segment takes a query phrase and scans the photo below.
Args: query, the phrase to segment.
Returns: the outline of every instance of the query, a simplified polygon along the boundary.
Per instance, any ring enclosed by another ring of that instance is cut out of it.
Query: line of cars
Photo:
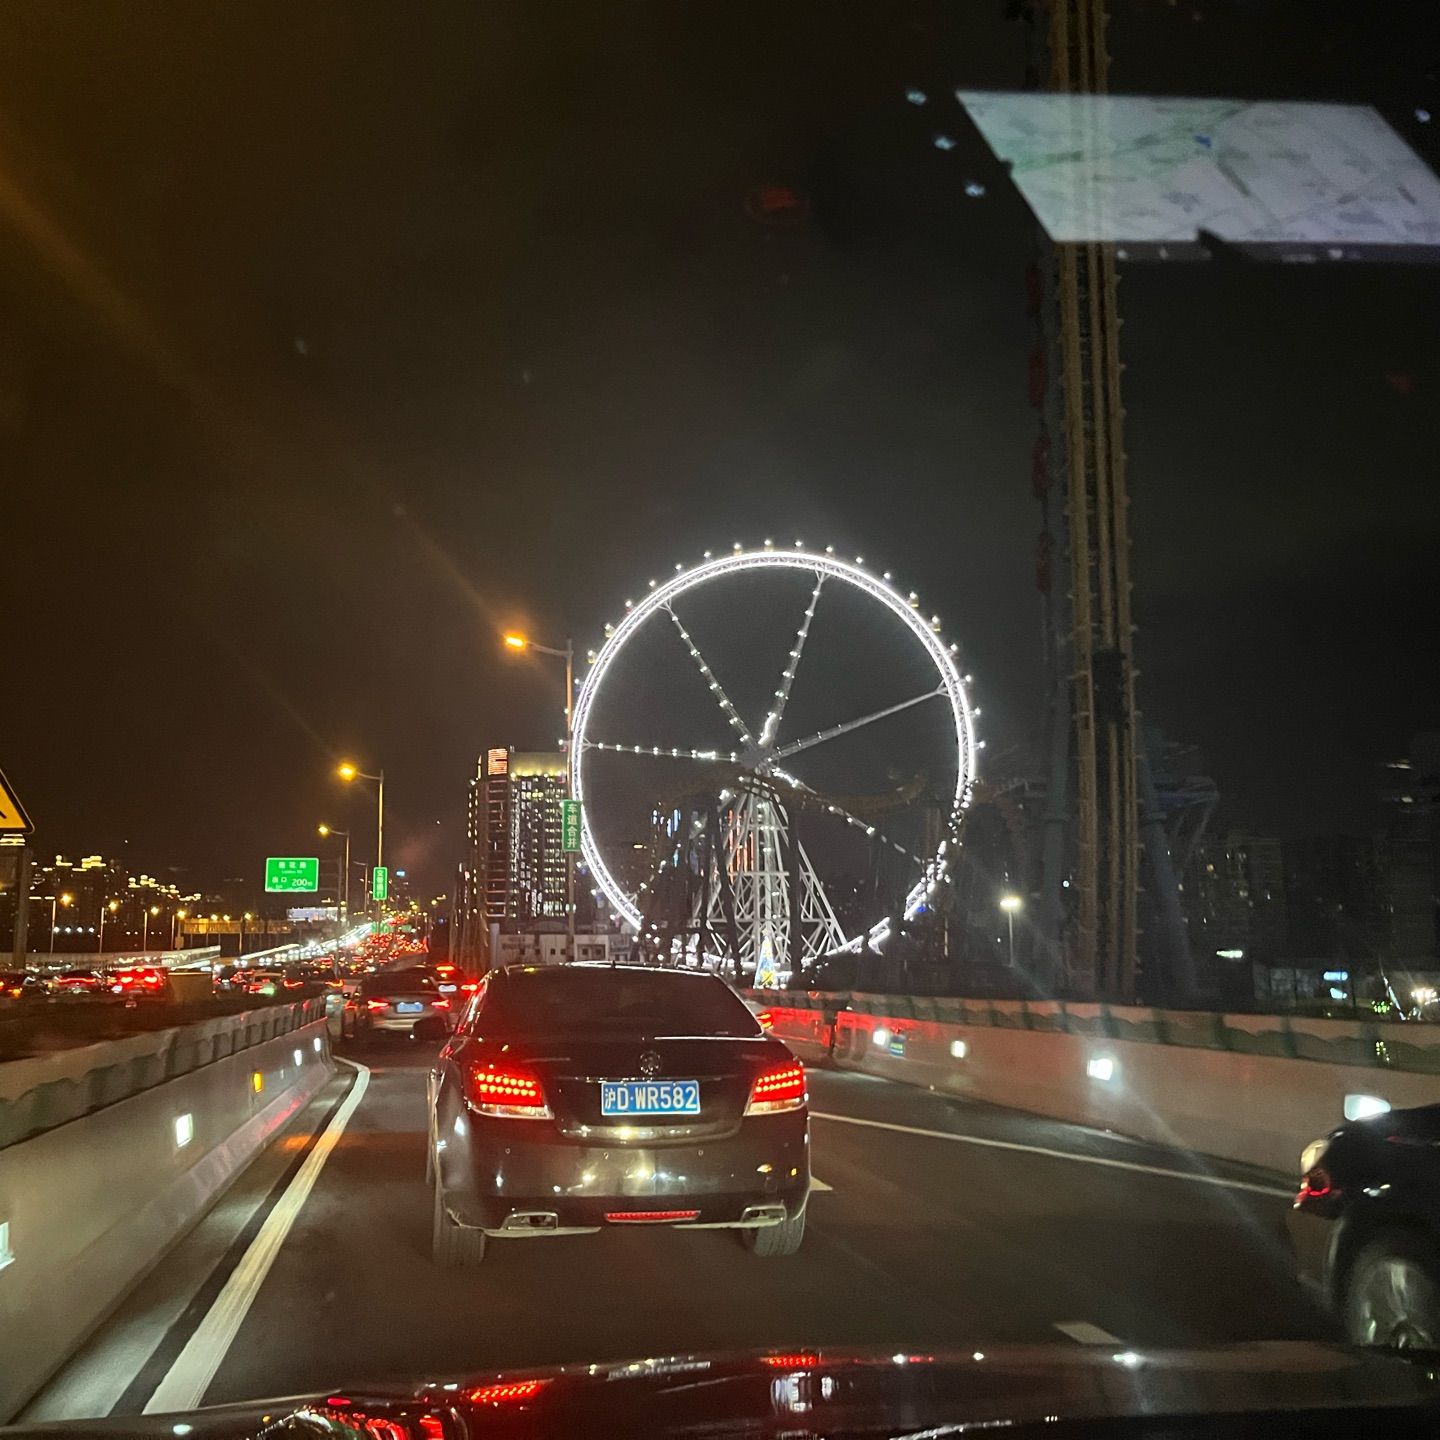
[[[71,968],[52,974],[31,970],[0,970],[0,1005],[9,1006],[43,1003],[58,999],[77,998],[168,998],[170,991],[169,972],[158,966],[128,964],[123,966],[100,968]]]

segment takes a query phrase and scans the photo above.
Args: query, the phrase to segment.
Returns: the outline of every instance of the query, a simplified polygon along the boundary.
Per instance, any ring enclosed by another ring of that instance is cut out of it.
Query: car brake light
[[[472,993],[479,989],[479,982],[464,982],[460,987],[463,992]]]
[[[517,1067],[503,1067],[476,1063],[466,1072],[466,1099],[481,1114],[505,1118],[550,1119],[552,1116],[538,1078],[528,1071]]]
[[[699,1210],[686,1210],[605,1212],[605,1220],[610,1223],[659,1224],[693,1220],[698,1217]]]
[[[749,1101],[744,1112],[746,1116],[793,1111],[802,1108],[807,1099],[804,1071],[801,1065],[794,1061],[765,1071],[754,1081]]]
[[[771,1011],[767,1010],[762,1010],[756,1013],[756,1018],[763,1030],[770,1030],[773,1026],[773,1015]]]
[[[383,999],[369,999],[367,1002],[367,1008],[372,1011],[382,1011],[388,1009],[390,1005],[390,1001]]]
[[[1317,1167],[1308,1171],[1304,1176],[1295,1202],[1297,1206],[1308,1200],[1323,1198],[1332,1194],[1334,1188],[1329,1173],[1322,1168]]]
[[[535,1397],[549,1382],[545,1377],[530,1380],[496,1384],[478,1388],[467,1393],[471,1403],[496,1405],[522,1403]]]
[[[432,1008],[442,1009],[446,1009],[450,1008],[450,1002],[448,998],[441,996],[431,1000]]]
[[[144,976],[144,983],[148,985],[155,986],[160,985],[162,981],[161,977],[156,974],[152,974]]]

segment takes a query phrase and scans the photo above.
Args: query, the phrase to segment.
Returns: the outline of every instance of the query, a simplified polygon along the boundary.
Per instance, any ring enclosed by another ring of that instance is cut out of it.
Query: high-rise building
[[[1386,828],[1390,916],[1390,957],[1397,962],[1433,962],[1440,954],[1440,734],[1432,732],[1415,736],[1407,758],[1385,765],[1381,797],[1387,815]]]
[[[523,752],[508,748],[492,748],[478,759],[476,774],[469,783],[466,856],[459,873],[456,910],[460,952],[467,963],[487,963],[496,946],[497,935],[564,924],[566,912],[566,858],[562,848],[560,802],[567,793],[567,764],[564,752]]]

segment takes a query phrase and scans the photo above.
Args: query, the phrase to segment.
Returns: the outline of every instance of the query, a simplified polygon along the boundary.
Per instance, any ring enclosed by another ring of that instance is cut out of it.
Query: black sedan
[[[1306,1148],[1301,1159],[1302,1181],[1287,1225],[1302,1277],[1317,1287],[1342,1319],[1349,1338],[1355,1343],[1427,1350],[1440,1350],[1440,1105],[1384,1113],[1346,1123]]]
[[[793,1255],[802,1243],[810,1178],[805,1072],[782,1042],[768,1035],[735,993],[714,975],[626,965],[511,966],[486,976],[431,1073],[429,1167],[433,1185],[433,1254],[444,1267],[480,1263],[489,1237],[575,1234],[623,1225],[737,1230],[752,1251],[761,1256]]]

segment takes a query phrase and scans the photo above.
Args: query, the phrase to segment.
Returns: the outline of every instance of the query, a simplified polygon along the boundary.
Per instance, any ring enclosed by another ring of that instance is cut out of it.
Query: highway
[[[426,1055],[367,1048],[338,1074],[31,1405],[27,1419],[54,1419],[159,1409],[522,1366],[740,1348],[882,1345],[908,1351],[1014,1343],[1101,1343],[1133,1348],[1336,1335],[1287,1276],[1277,1237],[1288,1194],[1274,1177],[1200,1168],[1194,1159],[1093,1131],[963,1102],[871,1077],[810,1070],[814,1177],[806,1245],[794,1259],[756,1260],[727,1232],[631,1231],[495,1242],[479,1270],[442,1272],[429,1261],[430,1195],[424,1177]]]

